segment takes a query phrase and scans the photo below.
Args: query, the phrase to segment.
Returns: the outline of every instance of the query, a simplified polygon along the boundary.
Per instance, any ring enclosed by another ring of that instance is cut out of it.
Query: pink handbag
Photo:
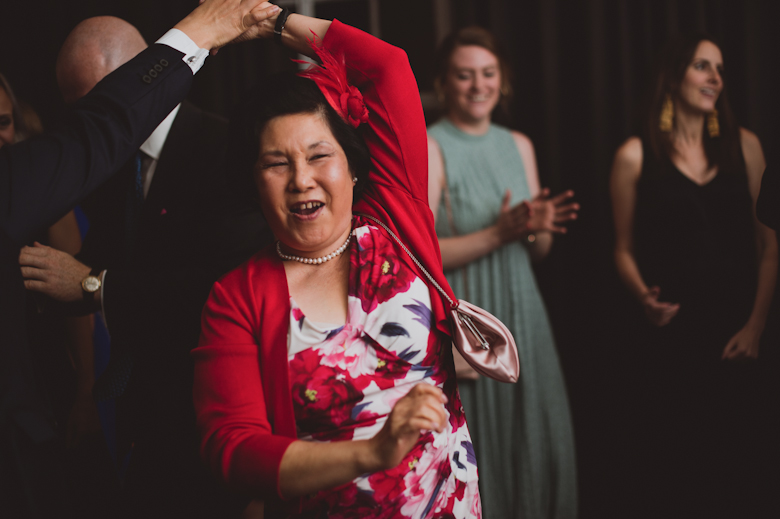
[[[426,276],[428,280],[450,304],[452,340],[458,351],[473,369],[480,374],[502,382],[513,383],[518,379],[520,366],[517,348],[512,334],[500,320],[485,310],[463,300],[453,301],[398,237],[384,224],[372,216],[359,214],[379,225],[389,233]]]

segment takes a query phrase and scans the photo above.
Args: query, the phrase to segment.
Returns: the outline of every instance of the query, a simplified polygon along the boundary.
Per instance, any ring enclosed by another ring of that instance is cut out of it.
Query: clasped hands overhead
[[[266,1],[260,0],[199,0],[200,4],[196,9],[174,27],[181,30],[201,48],[210,50],[212,55],[217,53],[218,49],[230,43],[235,43],[268,36],[267,25],[262,25],[265,21],[277,15],[280,11],[279,7]]]

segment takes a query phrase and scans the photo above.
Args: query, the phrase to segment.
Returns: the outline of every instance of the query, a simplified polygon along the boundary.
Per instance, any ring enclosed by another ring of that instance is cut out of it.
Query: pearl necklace
[[[354,231],[348,235],[348,236],[345,242],[337,249],[333,252],[325,256],[317,258],[309,258],[284,254],[281,250],[280,242],[278,240],[276,246],[278,255],[285,260],[291,260],[306,264],[322,264],[340,255],[345,251],[349,244]]]

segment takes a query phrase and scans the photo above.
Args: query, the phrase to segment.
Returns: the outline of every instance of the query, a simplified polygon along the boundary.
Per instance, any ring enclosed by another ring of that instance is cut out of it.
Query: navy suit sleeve
[[[0,149],[0,227],[18,244],[28,242],[34,234],[51,225],[122,166],[173,108],[185,98],[193,78],[192,70],[183,62],[181,52],[165,45],[155,44],[106,77],[88,94],[77,102],[60,126],[35,138]]]

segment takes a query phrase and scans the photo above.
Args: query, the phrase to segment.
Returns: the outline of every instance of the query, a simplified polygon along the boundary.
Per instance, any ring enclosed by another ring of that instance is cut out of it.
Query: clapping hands
[[[570,190],[566,191],[554,197],[550,198],[550,192],[549,188],[544,188],[529,202],[522,202],[528,206],[529,215],[528,226],[529,232],[535,233],[536,232],[548,231],[562,234],[567,232],[567,228],[560,225],[577,218],[577,212],[580,207],[578,203],[569,201],[575,194]]]
[[[567,229],[562,224],[576,219],[580,207],[578,203],[570,201],[575,192],[569,190],[550,198],[549,188],[544,188],[530,201],[525,200],[514,206],[510,206],[511,194],[510,190],[506,191],[503,200],[497,223],[500,238],[503,244],[527,237],[530,234],[541,232],[566,233]]]

